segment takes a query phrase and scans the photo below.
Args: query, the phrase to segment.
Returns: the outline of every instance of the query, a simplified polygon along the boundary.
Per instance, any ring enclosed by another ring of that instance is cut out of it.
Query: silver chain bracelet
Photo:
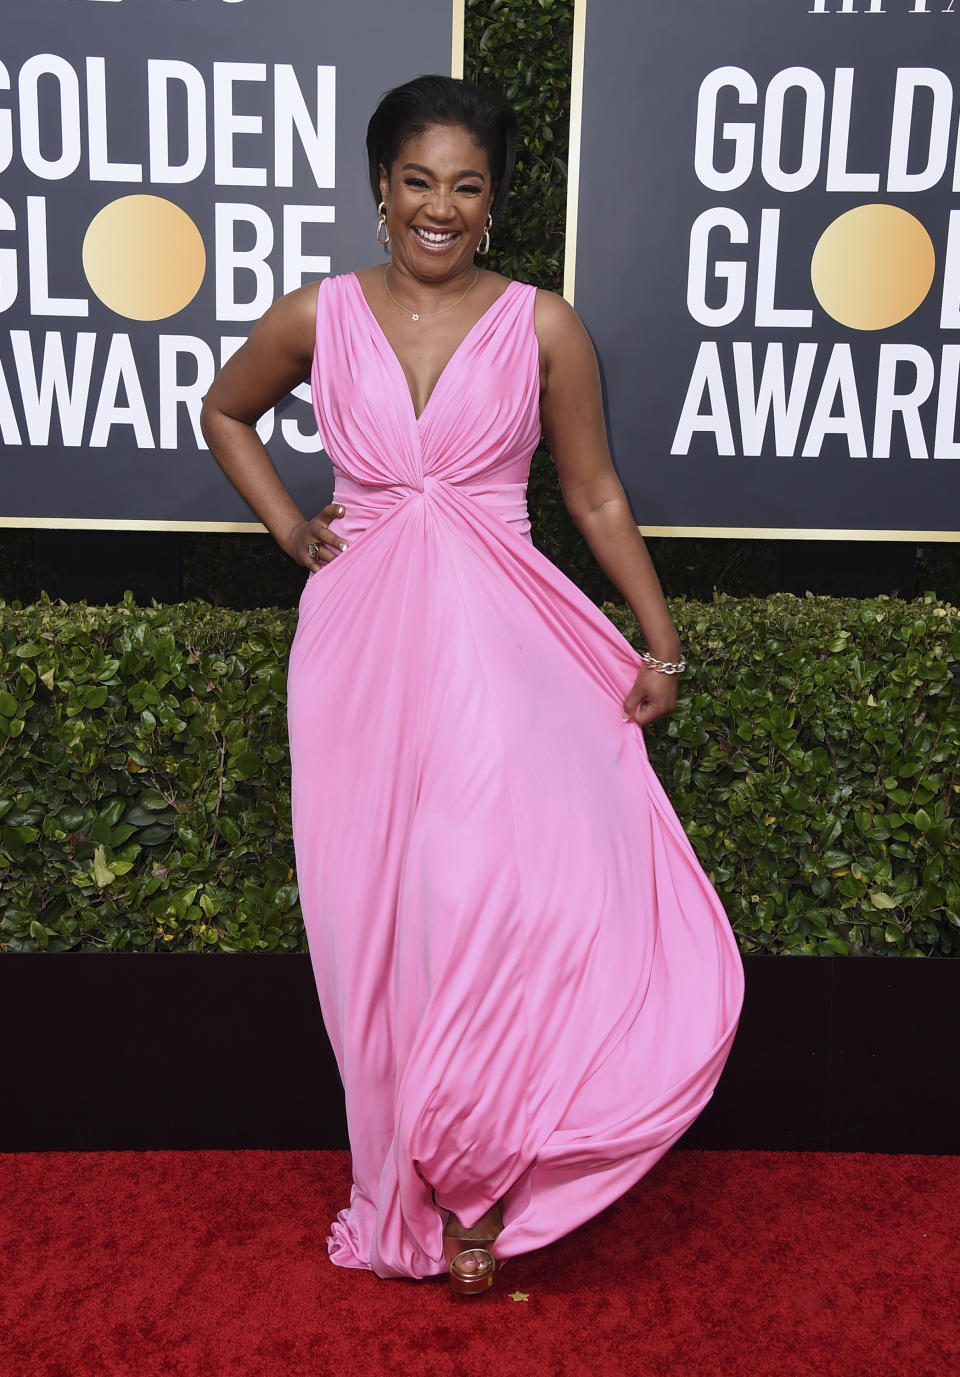
[[[667,675],[678,675],[684,673],[687,667],[685,659],[682,655],[678,662],[671,662],[660,660],[646,652],[641,657],[646,667]]]

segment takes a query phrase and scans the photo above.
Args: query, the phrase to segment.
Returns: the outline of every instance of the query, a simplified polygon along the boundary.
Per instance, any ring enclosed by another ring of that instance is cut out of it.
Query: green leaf
[[[169,840],[172,834],[172,827],[168,824],[158,823],[145,828],[137,833],[139,843],[144,846],[155,846]]]
[[[79,693],[80,700],[87,709],[97,709],[103,706],[107,700],[108,694],[107,687],[100,685],[91,685],[82,687]]]
[[[240,828],[234,820],[228,816],[222,815],[216,819],[216,829],[228,844],[235,846],[239,844],[243,835]]]
[[[95,883],[102,888],[112,883],[115,878],[115,872],[107,865],[104,846],[100,845],[95,848],[93,863],[93,872]]]
[[[258,755],[250,751],[243,751],[232,757],[230,763],[231,770],[242,779],[248,778],[259,771],[262,766],[262,761]]]

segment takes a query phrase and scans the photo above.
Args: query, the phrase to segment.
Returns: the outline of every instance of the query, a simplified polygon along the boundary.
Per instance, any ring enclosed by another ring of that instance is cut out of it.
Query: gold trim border
[[[882,530],[834,528],[769,528],[761,527],[662,526],[643,523],[637,526],[642,535],[650,537],[735,539],[873,541],[916,543],[960,543],[960,531]],[[266,528],[259,522],[216,522],[125,519],[0,517],[0,528],[80,530],[122,530],[152,532],[157,531],[192,533],[233,533],[266,534]]]
[[[575,0],[574,8],[572,54],[568,161],[568,184],[565,231],[563,297],[573,307],[575,288],[579,194],[586,13],[586,0]]]
[[[960,531],[881,530],[828,528],[775,528],[691,526],[687,527],[650,525],[644,524],[637,526],[643,536],[656,537],[798,540],[878,541],[916,543],[943,543],[960,542]]]
[[[465,0],[453,0],[453,6],[451,72],[451,77],[462,79],[464,74],[465,52]]]
[[[215,522],[193,521],[85,518],[14,517],[0,516],[0,528],[80,530],[110,530],[228,533],[229,532],[266,533],[266,527],[260,522]]]

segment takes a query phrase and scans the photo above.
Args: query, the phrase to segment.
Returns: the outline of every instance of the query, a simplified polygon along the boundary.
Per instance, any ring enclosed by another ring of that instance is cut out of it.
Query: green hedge
[[[0,608],[0,948],[7,950],[302,950],[304,941],[292,865],[284,711],[284,665],[294,619],[288,611],[227,612],[201,604],[139,609],[130,602],[107,608],[53,604]],[[931,598],[916,602],[804,600],[782,595],[768,599],[673,604],[691,664],[677,714],[648,731],[651,755],[706,868],[715,881],[745,952],[960,954],[960,850],[955,826],[960,778],[960,612]],[[633,639],[637,630],[625,609],[607,606],[608,615]]]

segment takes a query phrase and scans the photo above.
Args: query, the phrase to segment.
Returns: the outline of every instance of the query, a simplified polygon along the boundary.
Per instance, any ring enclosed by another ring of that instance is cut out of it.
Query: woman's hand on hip
[[[641,726],[675,710],[678,696],[677,678],[642,665],[631,690],[624,701],[625,720],[633,720]]]
[[[344,508],[340,505],[331,503],[324,507],[320,513],[311,519],[295,525],[289,532],[282,545],[286,553],[299,563],[312,571],[320,569],[347,549],[347,543],[341,536],[330,529],[329,523],[343,516]]]

